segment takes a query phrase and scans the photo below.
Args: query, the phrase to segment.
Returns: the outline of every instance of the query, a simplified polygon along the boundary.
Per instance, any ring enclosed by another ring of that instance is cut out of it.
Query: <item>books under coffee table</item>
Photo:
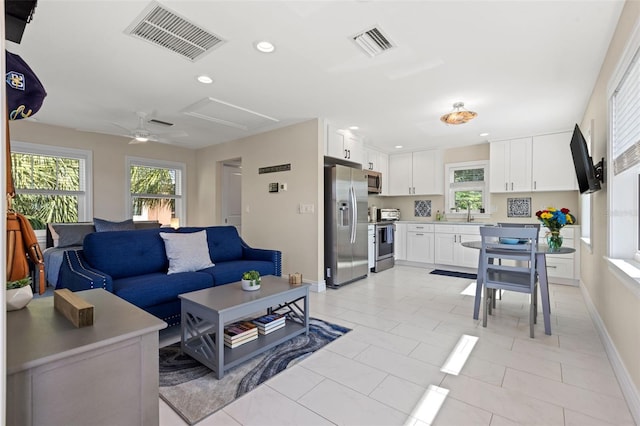
[[[308,334],[309,328],[309,284],[295,285],[289,284],[287,279],[274,276],[263,276],[260,290],[248,292],[241,289],[241,282],[196,291],[180,295],[181,303],[181,349],[187,354],[215,372],[218,379],[222,378],[226,370],[300,334]],[[256,325],[257,334],[251,340],[232,342],[230,336],[229,345],[225,345],[224,329],[232,324],[253,316],[254,319],[275,314],[281,315],[283,319],[269,321],[260,334],[260,326]],[[261,310],[265,314],[256,316]]]
[[[253,322],[247,321],[241,321],[232,323],[224,327],[224,342],[226,347],[234,348],[258,338],[258,327]]]
[[[283,314],[273,313],[256,318],[251,321],[257,326],[258,332],[262,335],[268,334],[285,326],[286,317]]]

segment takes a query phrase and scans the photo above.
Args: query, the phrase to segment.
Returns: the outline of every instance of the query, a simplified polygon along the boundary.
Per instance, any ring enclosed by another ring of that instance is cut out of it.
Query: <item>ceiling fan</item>
[[[138,124],[136,128],[132,129],[126,127],[114,122],[112,124],[127,131],[126,135],[132,138],[129,142],[129,144],[138,144],[145,143],[150,141],[154,142],[171,143],[171,138],[187,136],[187,133],[183,131],[170,133],[154,132],[147,127],[145,123],[148,114],[144,112],[136,112],[138,119]]]

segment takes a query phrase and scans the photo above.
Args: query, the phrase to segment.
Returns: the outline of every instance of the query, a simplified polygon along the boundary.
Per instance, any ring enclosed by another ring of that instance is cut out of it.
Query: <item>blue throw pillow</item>
[[[50,224],[50,230],[53,229],[52,236],[54,240],[54,246],[61,248],[73,246],[82,246],[84,238],[87,234],[95,232],[94,225],[91,223],[60,223],[58,224]]]
[[[121,222],[114,222],[98,218],[94,218],[94,224],[96,233],[97,232],[113,231],[134,230],[135,228],[133,219],[129,219]]]

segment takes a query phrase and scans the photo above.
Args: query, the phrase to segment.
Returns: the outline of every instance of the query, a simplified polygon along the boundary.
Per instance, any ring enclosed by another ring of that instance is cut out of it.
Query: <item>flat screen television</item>
[[[601,189],[600,183],[603,179],[603,175],[604,159],[595,166],[589,154],[587,145],[583,135],[577,123],[574,129],[570,145],[580,193],[592,193]]]

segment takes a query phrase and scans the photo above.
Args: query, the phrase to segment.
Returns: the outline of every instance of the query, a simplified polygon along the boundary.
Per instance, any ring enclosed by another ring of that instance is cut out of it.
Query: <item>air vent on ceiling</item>
[[[375,27],[361,32],[352,37],[354,41],[369,57],[374,57],[394,47],[394,46],[387,36],[378,28]]]
[[[223,44],[225,40],[179,16],[174,12],[156,2],[152,2],[124,32],[130,35],[140,38],[177,53],[193,61],[199,59],[202,55]]]
[[[168,127],[174,125],[174,123],[172,123],[156,119],[151,119],[147,122],[159,125],[168,126]]]

